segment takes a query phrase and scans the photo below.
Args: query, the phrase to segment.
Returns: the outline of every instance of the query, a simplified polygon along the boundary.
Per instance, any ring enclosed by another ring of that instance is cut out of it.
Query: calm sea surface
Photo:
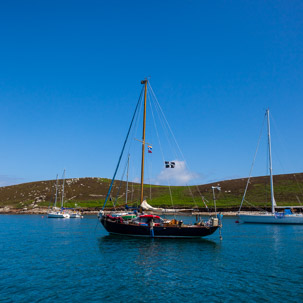
[[[283,226],[235,224],[235,218],[224,218],[223,241],[220,241],[218,232],[208,238],[196,240],[149,239],[109,236],[94,216],[87,216],[83,219],[49,219],[40,215],[0,215],[0,302],[187,302],[303,302],[303,226]],[[193,220],[184,216],[183,221]]]

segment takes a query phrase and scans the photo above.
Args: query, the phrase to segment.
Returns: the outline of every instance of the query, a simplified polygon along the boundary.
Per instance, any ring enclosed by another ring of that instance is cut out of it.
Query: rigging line
[[[152,152],[146,159],[148,163],[148,170],[149,186],[149,198],[151,201],[152,197],[152,177],[151,179],[152,172],[152,168],[153,166],[152,159],[153,161]],[[150,132],[149,131],[147,135],[150,136],[150,141],[152,145],[153,139],[153,134]],[[148,90],[147,95],[147,101],[150,106],[151,101],[150,100],[150,94]]]
[[[204,205],[208,212],[210,212],[210,210],[204,200],[206,200],[207,201],[202,194],[198,185],[195,185],[201,198]]]
[[[177,159],[178,158],[176,154],[172,145],[171,138],[170,138],[168,130],[166,126],[165,127],[165,122],[158,106],[154,100],[154,105],[155,111],[157,115],[157,117],[160,122],[161,129],[163,132],[165,140],[166,143],[167,141],[169,148],[169,150],[173,152],[175,159]]]
[[[165,115],[158,101],[156,96],[151,87],[149,83],[150,88],[152,92],[158,108],[161,113],[161,118],[162,116],[166,126],[167,127],[163,126],[164,129],[168,129],[170,134],[173,139],[173,141],[176,146],[179,153],[181,157],[180,157],[184,163],[187,169],[189,170],[189,167],[185,160],[184,154],[183,153],[177,141],[175,136]],[[171,143],[170,141],[171,148],[173,151],[176,149],[172,148],[172,147]],[[177,153],[175,154],[177,157],[178,159]],[[170,138],[170,136],[167,137]]]
[[[143,94],[142,92],[142,97],[138,111],[138,115],[136,115],[136,118],[131,136],[132,139],[134,139],[138,133],[139,124],[140,117],[140,113],[142,113],[143,101]],[[140,169],[139,169],[137,165],[132,165],[131,168],[131,175],[134,176],[135,176],[141,173],[141,171],[139,172]],[[135,193],[134,184],[136,182],[132,181],[132,190],[131,201],[134,201],[135,198],[134,197]],[[134,146],[133,142],[136,140],[131,140],[131,142],[129,146],[128,154],[130,154],[130,149]],[[136,202],[137,207],[138,206],[138,202]],[[136,156],[132,158],[135,159],[136,157]],[[135,163],[133,160],[132,163]],[[144,92],[144,87],[143,90]]]
[[[139,125],[139,118],[140,114],[137,114],[135,118],[134,124],[129,137],[131,138],[135,138],[135,134],[137,133]],[[134,144],[134,140],[129,140],[127,155],[129,155],[132,148]],[[143,105],[142,104],[142,98],[137,112],[140,113]],[[132,191],[131,201],[133,201],[133,193]],[[132,183],[132,190],[133,188],[133,181]],[[133,175],[135,175],[134,173]],[[143,97],[143,94],[142,95]],[[133,169],[132,170],[133,172]]]
[[[134,126],[132,129],[130,136],[131,137],[135,137],[136,132],[137,133],[139,125],[139,118],[140,114],[138,114],[135,119]],[[130,150],[133,145],[133,140],[130,140],[130,143],[128,148],[128,152],[127,154],[131,153],[130,152]],[[138,111],[138,113],[140,113],[143,105],[141,104],[143,103],[142,100],[141,100]]]
[[[296,198],[300,205],[301,207],[302,205],[302,204],[297,194],[296,197]]]
[[[123,171],[119,185],[119,186],[116,196],[114,203],[114,207],[116,211],[116,204],[119,197],[119,193],[122,185],[123,180],[126,170],[128,163],[128,161],[127,161]]]
[[[53,196],[55,187],[52,185],[51,187],[51,191],[50,198],[51,196],[49,203],[49,207],[47,208],[51,208],[51,204],[53,207],[54,203],[53,204],[54,197]]]
[[[132,191],[131,192],[131,200],[133,203],[134,189],[134,185],[133,187],[134,183],[135,182],[131,182]]]
[[[166,136],[168,139],[169,144],[172,151],[173,151],[177,160],[179,157],[175,149],[174,147],[173,149],[173,144],[177,147],[177,151],[179,152],[181,160],[185,166],[185,167],[188,171],[190,174],[190,170],[188,165],[182,152],[180,147],[179,146],[172,130],[159,103],[154,93],[153,91],[153,94],[156,102],[156,106],[155,106],[158,110],[158,114],[159,118],[162,123],[163,128],[166,132]],[[194,206],[198,207],[197,203],[192,190],[192,189],[187,182],[184,186],[188,188],[189,193],[193,200],[194,204]],[[198,188],[198,191],[201,197],[201,194]],[[172,136],[173,140],[170,140]]]
[[[162,109],[156,97],[155,93],[154,93],[150,84],[151,83],[148,83],[151,92],[154,100],[155,100],[154,105],[163,130],[167,141],[170,147],[170,149],[174,154],[177,159],[178,157],[178,156],[173,147],[172,141],[174,140],[170,139],[174,137],[174,136],[171,129],[170,128],[166,118]]]
[[[132,127],[134,119],[136,115],[138,107],[140,103],[143,92],[143,88],[142,87],[141,91],[133,116],[128,130],[126,138],[124,142],[120,156],[118,162],[117,166],[112,179],[107,195],[105,199],[105,201],[103,205],[102,210],[104,209],[111,191],[113,183],[115,179],[120,163],[121,159],[123,155],[126,144]]]
[[[261,208],[256,207],[256,206],[249,202],[245,199],[244,201],[251,206],[260,211],[265,212],[267,211]]]
[[[266,164],[266,171],[264,175],[270,176],[269,161],[270,161],[269,150],[269,144],[267,144],[267,149],[266,153],[267,151]],[[267,178],[266,177],[265,184],[265,200],[267,205],[268,199],[268,195],[267,191],[268,183],[269,183]]]
[[[281,131],[279,130],[278,125],[272,114],[271,115],[271,120],[274,127],[274,128],[272,129],[277,131],[275,132],[279,146],[282,146],[282,152],[284,155],[287,154],[287,145],[285,140],[282,139],[284,138],[280,136]],[[274,152],[275,153],[274,155],[278,160],[283,173],[286,174],[287,172],[280,158],[278,153]],[[286,163],[288,167],[291,167],[291,171],[295,171],[294,167],[290,162],[288,159],[290,158],[288,157],[286,157]],[[295,174],[293,174],[301,195],[303,195],[301,186],[299,184]],[[301,202],[298,196],[296,196],[296,197],[300,204],[301,206]],[[285,161],[285,156],[284,159]]]
[[[280,132],[278,128],[278,126],[271,112],[271,133],[273,133],[273,131],[277,131],[275,133],[277,141],[278,141],[279,146],[282,146],[283,148],[282,154],[283,152],[285,155],[285,143],[280,136]],[[280,165],[281,170],[282,168],[282,173],[286,174],[286,170],[283,164],[279,155],[280,154],[276,152],[276,149],[275,149],[271,152],[274,154],[274,158],[277,159]],[[288,167],[291,166],[293,165],[288,165]],[[289,160],[288,163],[286,164],[289,164]],[[279,149],[280,151],[282,150],[280,149]],[[289,157],[285,158],[288,159],[288,158]],[[275,127],[272,127],[273,126]]]
[[[165,117],[163,112],[163,110],[161,114],[161,108],[159,104],[159,103],[155,102],[157,101],[155,96],[153,93],[153,101],[156,113],[157,113],[157,116],[160,122],[161,128],[162,129],[165,136],[166,142],[168,143],[169,149],[172,153],[174,155],[174,159],[169,159],[178,161],[180,158],[176,152],[176,150],[173,146],[173,142],[171,138],[172,138],[171,132],[169,132],[169,128],[168,128],[166,123],[165,122]],[[164,158],[163,161],[165,160]]]
[[[303,194],[302,189],[300,184],[297,179],[296,174],[293,174],[298,187],[301,194],[302,196]]]
[[[170,132],[178,149],[178,150],[180,153],[183,159],[184,159],[184,156],[178,144],[173,132],[172,131],[172,130],[168,122],[160,105],[156,97],[154,92],[151,87],[149,83],[149,86],[159,108],[165,121]]]
[[[154,126],[155,128],[158,141],[160,150],[162,157],[163,164],[164,164],[165,160],[161,142],[159,134],[157,125],[156,125],[154,113],[153,109],[151,105],[151,102],[149,102],[149,103],[151,110]],[[174,210],[174,206],[172,197],[171,186],[169,181],[168,180],[169,185],[168,183],[169,192],[171,201],[171,203]],[[151,87],[149,83],[148,83],[150,88],[151,90]],[[152,100],[152,98],[149,99]]]
[[[204,200],[208,203],[210,202],[203,196],[202,195],[203,199]]]
[[[272,125],[275,127],[271,130],[276,130],[275,134],[279,145],[283,147],[283,153],[286,154],[286,151],[285,146],[287,146],[285,142],[281,136],[280,135],[280,131],[276,122],[271,112],[271,125]],[[275,153],[275,158],[277,158],[279,162],[283,172],[285,173],[286,171],[284,167],[280,158],[279,157],[278,153]],[[290,166],[294,166],[292,165],[287,165]],[[288,160],[288,156],[286,159]],[[290,162],[286,163],[289,164],[289,163]]]
[[[152,184],[151,176],[151,172],[152,168],[151,168],[152,166],[151,161],[152,161],[151,159],[148,163],[148,170],[149,186],[149,197],[150,201],[152,198],[152,194],[151,196],[152,190],[152,186],[151,182]]]
[[[158,118],[162,127],[162,129],[165,135],[166,139],[170,146],[170,150],[174,151],[171,145],[171,141],[166,128],[165,125],[163,118],[161,114],[159,114],[159,110],[155,101],[155,98],[151,98],[151,100],[153,100],[154,105],[157,115]],[[151,111],[153,116],[153,120],[157,134],[159,145],[161,150],[163,165],[165,161],[165,159],[163,149],[161,142],[157,125],[155,121],[155,117],[154,112],[150,103],[151,109]],[[167,179],[167,186],[168,186],[171,203],[173,209],[175,209],[172,193],[171,183],[171,179]]]
[[[173,139],[174,143],[177,147],[179,154],[180,152],[181,158],[182,160],[185,165],[185,169],[186,167],[190,173],[190,169],[187,163],[180,147],[168,122],[160,105],[150,84],[149,82],[149,87],[153,95],[156,102],[155,103],[158,107],[162,117],[167,126],[167,128],[169,131]],[[195,206],[197,206],[197,203],[194,196],[192,191],[189,185],[187,183],[186,185],[194,201]],[[172,148],[172,144],[171,144],[170,140],[168,140],[169,144],[170,142],[171,150],[174,151],[174,148]],[[201,193],[199,189],[196,184],[196,186],[199,194],[201,197]],[[163,125],[163,129],[166,129],[165,125],[164,127]],[[159,117],[160,119],[160,115],[158,113]],[[208,207],[205,204],[206,208]],[[160,121],[162,122],[161,118]],[[168,138],[170,137],[168,136],[167,136]],[[178,158],[178,157],[179,156],[175,157]]]
[[[263,130],[266,118],[266,114],[265,113],[264,118],[262,124],[262,125],[259,136],[256,150],[254,156],[249,175],[249,178],[248,178],[244,193],[244,195],[243,195],[240,207],[238,211],[240,212],[247,192],[248,186],[250,182],[252,172],[256,158],[256,157],[258,150],[261,138],[261,137]]]
[[[98,222],[99,223],[98,217],[97,220],[96,225],[94,229],[94,234],[96,232],[97,226],[98,224],[99,226]]]
[[[129,137],[132,137],[137,131],[139,123],[138,124],[139,118],[139,114],[137,114],[134,121],[134,126],[133,126]],[[115,200],[115,202],[113,198],[111,201],[114,208],[116,211],[116,202],[118,198],[118,194],[120,189],[120,187],[119,187],[117,195]],[[133,144],[133,140],[130,140],[130,143],[128,145],[128,153],[126,154],[130,154],[130,150]],[[142,96],[141,99],[139,97],[140,102],[139,107],[137,111],[139,113],[141,112],[142,104]],[[113,184],[116,184],[115,179]],[[119,186],[121,186],[121,181],[120,184]],[[120,178],[123,179],[123,177]],[[124,177],[124,172],[123,175]],[[142,95],[143,97],[143,94]]]
[[[130,200],[132,204],[134,200],[134,181],[129,182],[131,183],[131,196]],[[134,171],[134,167],[131,165],[130,164],[130,168],[131,172],[130,170],[130,175],[134,176],[135,175]],[[132,162],[132,159],[131,160]]]

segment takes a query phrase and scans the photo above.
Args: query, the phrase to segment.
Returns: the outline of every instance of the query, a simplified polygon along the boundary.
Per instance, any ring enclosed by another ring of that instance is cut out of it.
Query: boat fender
[[[211,224],[214,228],[215,227],[219,226],[219,222],[218,218],[211,218]]]

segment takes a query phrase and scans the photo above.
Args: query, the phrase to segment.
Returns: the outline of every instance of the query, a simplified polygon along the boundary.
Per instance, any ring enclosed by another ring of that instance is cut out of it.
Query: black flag
[[[169,161],[165,161],[165,167],[168,168],[175,168],[175,162]]]

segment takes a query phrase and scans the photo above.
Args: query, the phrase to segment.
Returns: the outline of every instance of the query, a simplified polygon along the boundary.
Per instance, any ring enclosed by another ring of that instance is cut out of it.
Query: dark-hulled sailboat
[[[112,234],[131,236],[159,238],[201,238],[212,234],[221,226],[221,217],[212,217],[207,221],[203,221],[201,220],[191,225],[183,224],[182,220],[178,221],[176,219],[170,220],[164,219],[157,215],[151,214],[143,214],[142,207],[137,217],[130,220],[126,219],[122,216],[114,214],[105,214],[104,209],[108,200],[112,200],[110,195],[113,185],[121,160],[135,117],[137,111],[139,107],[139,101],[138,101],[126,138],[124,142],[117,166],[112,180],[102,209],[97,216],[99,220],[107,231]],[[142,144],[141,172],[140,199],[141,204],[144,200],[144,193],[143,189],[144,181],[144,167],[145,145],[147,144],[145,140],[146,124],[146,100],[148,79],[141,81],[144,86],[143,124],[143,133],[141,142]],[[142,89],[141,94],[142,96],[143,91]]]

